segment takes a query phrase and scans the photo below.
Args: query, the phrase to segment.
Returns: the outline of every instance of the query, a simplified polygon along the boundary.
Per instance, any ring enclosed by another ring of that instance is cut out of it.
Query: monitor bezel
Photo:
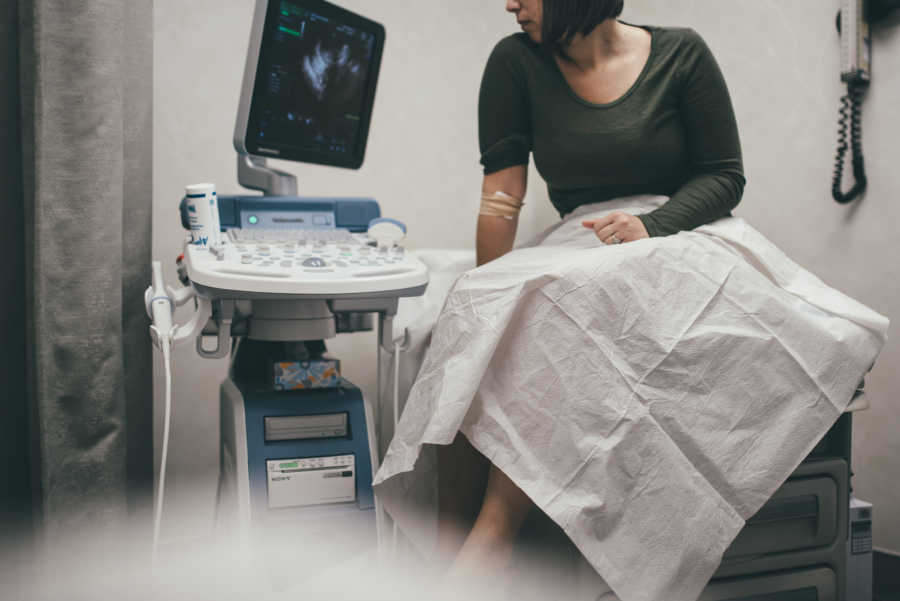
[[[258,69],[267,59],[262,45],[267,33],[277,25],[277,14],[281,0],[257,0],[255,8],[234,135],[234,146],[238,153],[270,158],[354,169],[359,169],[364,162],[385,40],[385,28],[378,23],[323,0],[290,0],[302,6],[325,16],[336,18],[347,24],[373,34],[375,38],[370,73],[364,89],[362,110],[360,116],[360,132],[356,147],[351,153],[338,153],[327,151],[312,151],[274,145],[272,149],[260,148],[250,137],[250,126],[253,108],[254,93],[258,85],[263,89],[266,74]]]

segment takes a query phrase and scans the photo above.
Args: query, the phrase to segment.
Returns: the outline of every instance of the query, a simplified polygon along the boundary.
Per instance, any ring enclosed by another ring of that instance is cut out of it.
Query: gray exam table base
[[[699,601],[855,601],[845,599],[847,575],[846,545],[848,536],[851,465],[852,412],[869,407],[865,397],[860,391],[848,408],[805,460],[756,515],[751,518],[725,554],[721,566],[702,595]]]

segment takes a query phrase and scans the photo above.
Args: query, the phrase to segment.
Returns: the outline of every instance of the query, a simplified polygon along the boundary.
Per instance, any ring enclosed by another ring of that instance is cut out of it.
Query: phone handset
[[[832,187],[832,194],[835,201],[842,204],[850,203],[865,191],[867,184],[864,161],[862,150],[861,111],[862,99],[871,79],[871,36],[866,12],[868,3],[864,0],[841,0],[841,10],[838,16],[838,29],[841,35],[841,80],[847,84],[847,93],[842,97],[838,133],[838,142]],[[855,183],[848,192],[842,192],[842,184],[845,156],[848,149],[851,149],[853,172]]]

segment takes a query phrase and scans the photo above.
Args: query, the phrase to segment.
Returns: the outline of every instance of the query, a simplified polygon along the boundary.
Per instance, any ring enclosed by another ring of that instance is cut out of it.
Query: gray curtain
[[[0,378],[0,489],[0,566],[9,565],[12,543],[26,539],[31,526],[31,509],[32,501],[30,475],[31,440],[29,436],[24,354],[25,344],[25,326],[24,213],[21,194],[22,175],[19,88],[18,14],[16,2],[5,2],[0,7],[0,116],[3,134],[0,138],[0,182],[3,186],[3,197],[0,201],[0,281]]]
[[[36,521],[46,542],[83,531],[97,533],[123,524],[147,525],[152,480],[152,358],[142,297],[150,276],[152,152],[152,0],[18,0],[18,15],[24,263],[27,410],[36,447],[31,473]]]

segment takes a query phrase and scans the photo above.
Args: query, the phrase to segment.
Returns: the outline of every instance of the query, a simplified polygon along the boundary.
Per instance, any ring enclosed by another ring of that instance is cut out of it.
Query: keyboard
[[[318,242],[352,244],[358,243],[357,238],[350,232],[342,229],[324,230],[264,230],[264,229],[245,231],[238,229],[232,229],[227,232],[229,240],[236,244],[254,244],[260,242],[283,243],[291,242],[304,244]]]
[[[376,249],[365,234],[353,234],[343,229],[317,230],[246,230],[232,229],[223,237],[220,248],[205,249],[191,244],[185,244],[185,258],[188,275],[193,283],[216,290],[285,295],[339,296],[345,294],[392,293],[398,296],[400,291],[420,289],[428,282],[427,268],[417,259],[411,256],[401,247]]]

